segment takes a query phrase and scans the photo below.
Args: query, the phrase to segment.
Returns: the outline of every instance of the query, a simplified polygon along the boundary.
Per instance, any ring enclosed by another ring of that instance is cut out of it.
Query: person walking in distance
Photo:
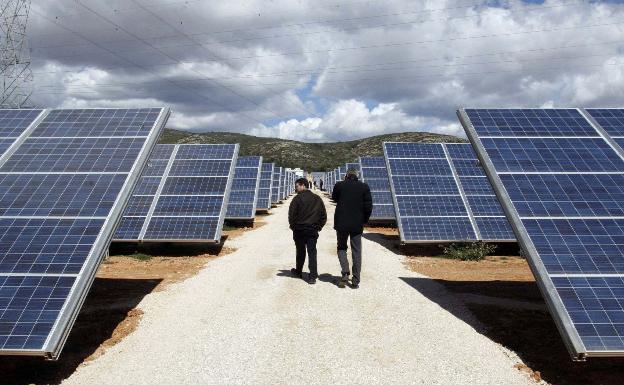
[[[322,199],[316,194],[309,190],[310,184],[308,180],[304,178],[299,178],[295,183],[296,195],[291,202],[289,208],[289,226],[293,233],[293,238],[296,248],[296,267],[290,270],[294,277],[303,278],[302,270],[306,257],[307,250],[309,272],[310,271],[307,282],[310,284],[315,284],[318,277],[317,262],[317,253],[316,244],[320,231],[326,223],[327,219],[327,213]]]
[[[341,268],[341,278],[338,284],[339,288],[344,288],[348,282],[350,273],[352,273],[352,288],[357,289],[360,283],[360,279],[362,256],[362,250],[361,241],[364,224],[368,222],[373,208],[371,192],[368,185],[359,181],[357,171],[349,169],[344,181],[340,181],[335,184],[332,194],[332,198],[336,203],[336,207],[334,219],[334,227],[337,237],[337,253]],[[351,272],[347,255],[347,243],[348,239],[350,242],[353,264]]]

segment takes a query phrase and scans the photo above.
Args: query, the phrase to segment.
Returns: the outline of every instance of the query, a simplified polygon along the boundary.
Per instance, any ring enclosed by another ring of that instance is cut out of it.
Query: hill
[[[384,141],[417,142],[437,143],[442,142],[465,142],[465,140],[457,137],[423,132],[410,132],[380,135],[352,141],[329,143],[307,143],[284,139],[260,137],[236,133],[220,132],[212,132],[199,134],[170,129],[166,129],[161,138],[160,143],[184,143],[201,144],[224,143],[240,143],[240,155],[261,155],[268,162],[276,162],[280,165],[287,167],[300,167],[306,170],[315,171],[328,171],[346,163],[355,160],[360,156],[383,156],[382,144]]]

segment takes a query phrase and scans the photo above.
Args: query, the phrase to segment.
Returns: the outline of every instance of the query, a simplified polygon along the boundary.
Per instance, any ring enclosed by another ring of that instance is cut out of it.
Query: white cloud
[[[464,135],[459,124],[444,122],[436,118],[428,118],[408,116],[396,103],[383,103],[369,109],[364,102],[351,99],[340,101],[332,105],[322,118],[309,118],[301,120],[291,119],[269,127],[262,125],[251,130],[251,134],[261,136],[273,136],[282,138],[315,142],[350,140],[391,132],[424,131],[454,135]]]

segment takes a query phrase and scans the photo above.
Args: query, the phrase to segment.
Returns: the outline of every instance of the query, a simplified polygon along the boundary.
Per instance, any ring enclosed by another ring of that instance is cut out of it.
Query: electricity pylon
[[[30,67],[30,54],[27,42],[26,32],[31,0],[0,0],[0,51],[1,91],[0,108],[21,108],[26,106],[31,95],[33,76]]]

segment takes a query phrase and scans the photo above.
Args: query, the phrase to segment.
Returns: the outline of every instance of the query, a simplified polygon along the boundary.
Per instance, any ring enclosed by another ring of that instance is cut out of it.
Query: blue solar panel
[[[273,176],[273,181],[271,197],[271,202],[276,204],[280,202],[281,200],[281,190],[283,186],[281,184],[281,179],[282,167],[276,166],[274,167]]]
[[[511,227],[500,220],[505,215],[489,183],[475,153],[469,144],[384,143],[391,177],[390,181],[397,206],[396,212],[399,219],[399,229],[403,242],[445,241],[464,241],[481,239],[491,241],[514,241],[514,236],[508,231]],[[409,231],[403,230],[403,223],[435,224],[446,225],[448,229]],[[437,220],[426,221],[406,222],[402,219],[418,217]],[[426,234],[432,233],[448,236],[448,238],[436,238]],[[395,154],[395,159],[387,153]],[[462,224],[469,228],[459,228]]]
[[[453,240],[460,241],[469,241],[477,239],[472,227],[471,223],[468,217],[407,217],[399,219],[400,223],[400,228],[404,238],[410,240],[418,240],[432,242]]]
[[[17,138],[26,131],[29,126],[34,123],[37,118],[42,114],[43,110],[41,109],[0,109],[0,138]]]
[[[586,109],[587,113],[612,137],[624,137],[624,109],[591,109]]]
[[[86,136],[90,137],[119,136],[123,137],[134,136],[144,136],[149,134],[154,122],[161,112],[161,108],[151,108],[149,109],[95,109],[53,110],[47,116],[44,122],[38,125],[31,136],[36,137],[77,137]]]
[[[468,109],[466,113],[479,136],[485,137],[490,136],[515,136],[519,137],[534,136],[552,137],[571,136],[595,136],[596,132],[586,119],[575,109]]]
[[[144,138],[139,137],[135,138],[118,137],[114,138],[67,138],[56,137],[52,138],[28,138],[0,168],[0,172],[21,172],[25,171],[36,172],[128,172],[133,165],[144,144]]]
[[[262,156],[248,156],[238,158],[233,182],[229,197],[226,215],[226,219],[253,219],[255,215],[262,162]]]
[[[21,135],[22,139],[14,144],[9,157],[0,166],[0,353],[42,355],[54,358],[59,354],[107,247],[109,239],[132,187],[168,116],[168,111],[163,109],[77,109],[73,110],[30,111],[16,112],[0,111],[0,131],[9,137]]]
[[[589,138],[578,138],[483,138],[482,142],[497,170],[504,172],[510,171],[525,172],[606,172],[624,169],[624,160],[617,155],[605,140],[599,137]]]
[[[214,236],[216,229],[222,226],[218,217],[166,217],[152,216],[150,224],[145,233],[145,239],[162,240],[174,240],[201,241],[205,241],[207,236]]]
[[[127,208],[115,234],[115,241],[191,241],[214,242],[219,241],[227,204],[224,204],[231,188],[235,163],[238,151],[238,145],[221,144],[207,145],[180,144],[178,145],[158,145],[152,154],[134,191],[133,199]],[[190,229],[201,229],[201,233],[186,233]]]
[[[525,120],[519,125],[509,114],[485,121],[481,117],[492,114],[483,110],[461,110],[460,116],[468,134],[490,170],[493,181],[511,209],[509,213],[518,233],[522,235],[520,241],[556,321],[573,358],[624,354],[624,341],[620,332],[624,326],[624,293],[621,274],[624,274],[624,192],[622,188],[624,180],[624,165],[621,154],[608,143],[608,134],[619,135],[623,132],[620,117],[624,115],[621,110],[589,109],[587,113],[599,126],[595,129],[579,110],[566,109],[562,110],[530,110],[533,117],[529,125]]]
[[[390,190],[390,184],[386,167],[385,160],[383,157],[361,157],[359,160],[359,170],[362,181],[369,186],[373,200],[373,211],[370,218],[372,220],[390,220],[395,219],[395,215],[394,204]]]
[[[273,173],[274,163],[263,163],[260,178],[260,182],[258,195],[257,210],[269,210],[271,207],[271,200],[273,180]]]

